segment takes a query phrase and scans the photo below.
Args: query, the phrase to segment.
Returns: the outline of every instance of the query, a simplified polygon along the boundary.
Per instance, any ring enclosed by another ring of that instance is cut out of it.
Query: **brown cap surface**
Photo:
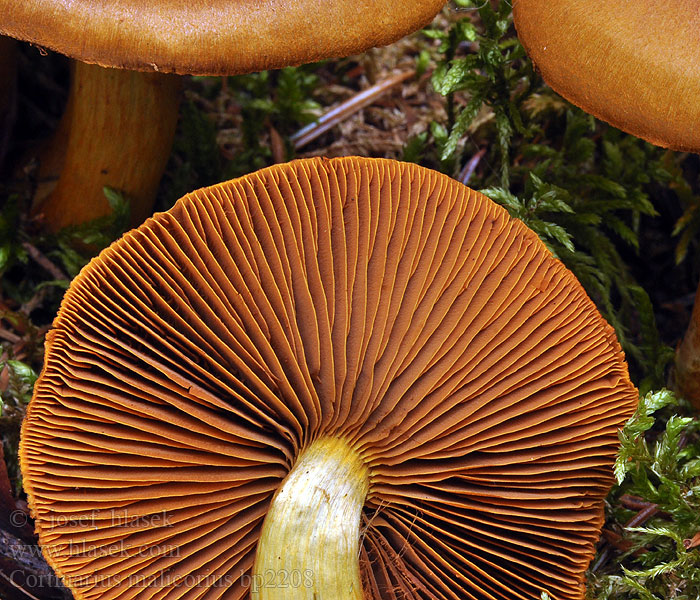
[[[700,151],[700,6],[696,0],[611,0],[604,2],[589,0],[514,0],[513,9],[516,29],[522,44],[547,83],[557,92],[587,112],[623,130],[657,145],[685,151]]]
[[[38,0],[0,0],[0,33],[47,47],[82,61],[110,67],[205,75],[235,74],[304,63],[361,52],[371,47],[388,44],[428,24],[444,4],[446,0],[404,0],[397,2],[382,0]]]
[[[369,467],[370,485],[364,511],[360,563],[366,599],[453,598],[539,599],[543,589],[559,600],[582,600],[584,572],[594,552],[617,446],[617,430],[635,409],[637,397],[615,336],[571,273],[547,251],[536,235],[484,196],[443,175],[414,165],[379,159],[297,160],[187,195],[170,212],[157,214],[95,258],[72,283],[47,341],[47,358],[23,427],[21,465],[37,529],[49,562],[72,588],[77,599],[195,598],[207,586],[206,599],[246,597],[262,522],[275,492],[304,447],[321,437],[345,439]]]

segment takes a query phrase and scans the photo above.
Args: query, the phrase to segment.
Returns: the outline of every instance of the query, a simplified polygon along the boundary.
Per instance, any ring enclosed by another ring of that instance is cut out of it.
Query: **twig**
[[[623,495],[620,500],[622,504],[628,507],[641,507],[640,511],[625,524],[624,528],[633,527],[637,527],[642,525],[659,512],[659,505],[647,502],[642,499],[635,496]],[[596,572],[606,561],[610,554],[611,549],[608,545],[600,554],[598,559],[591,568],[591,572]]]
[[[72,596],[63,583],[46,562],[39,547],[34,544],[27,543],[0,528],[0,560],[2,560],[2,569],[6,572],[24,574],[23,578],[10,582],[30,598],[35,599],[28,591],[17,584],[25,585],[40,593],[40,597],[62,598],[69,600]],[[47,591],[39,591],[44,588]],[[35,586],[32,581],[37,582]]]
[[[651,504],[643,509],[636,515],[628,521],[625,527],[637,527],[642,525],[648,520],[659,512],[659,507],[655,504]]]
[[[593,573],[597,572],[600,567],[606,562],[610,553],[610,548],[608,545],[599,555],[598,559],[591,567],[590,571]]]
[[[0,576],[25,595],[32,600],[39,600],[38,598],[17,584],[9,577],[4,573],[0,570]]]
[[[47,287],[42,287],[25,303],[20,307],[20,312],[21,312],[28,316],[38,307],[41,305],[47,292]]]
[[[459,174],[458,179],[463,184],[467,185],[470,179],[479,163],[481,159],[486,153],[486,149],[482,148],[467,162]]]
[[[0,327],[0,338],[8,341],[12,343],[16,343],[22,340],[22,337],[4,328]]]
[[[23,242],[22,245],[32,259],[49,273],[56,279],[60,279],[65,280],[69,279],[67,275],[41,252],[37,247],[28,242]]]
[[[646,501],[641,497],[625,494],[620,497],[620,503],[627,508],[635,510],[642,510],[651,506],[657,506],[650,502]]]
[[[351,98],[332,109],[323,115],[316,121],[304,127],[291,136],[290,140],[298,150],[341,122],[345,120],[363,108],[372,104],[382,95],[393,87],[415,76],[416,70],[408,70],[380,82],[356,94]]]

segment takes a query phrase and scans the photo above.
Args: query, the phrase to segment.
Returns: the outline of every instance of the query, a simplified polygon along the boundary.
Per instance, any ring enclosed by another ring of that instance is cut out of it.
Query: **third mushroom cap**
[[[513,14],[518,36],[530,57],[549,86],[577,106],[614,126],[657,145],[677,150],[700,151],[700,104],[696,101],[700,93],[700,11],[696,0],[608,0],[604,2],[589,0],[513,0]]]
[[[82,271],[69,290],[48,339],[46,364],[24,423],[21,456],[24,481],[45,555],[79,600],[276,598],[281,599],[539,599],[544,591],[557,600],[583,600],[584,573],[594,551],[617,445],[617,430],[635,408],[637,397],[615,336],[574,277],[526,227],[488,199],[445,176],[414,165],[376,159],[298,160],[192,193],[111,246]]]

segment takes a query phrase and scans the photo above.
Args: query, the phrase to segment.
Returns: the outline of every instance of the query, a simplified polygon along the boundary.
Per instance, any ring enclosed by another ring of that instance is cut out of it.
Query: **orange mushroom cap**
[[[260,530],[272,500],[301,453],[317,440],[340,439],[367,469],[369,486],[362,515],[359,561],[364,598],[539,599],[542,589],[558,600],[583,600],[583,580],[603,519],[603,500],[611,484],[618,429],[632,413],[638,400],[615,335],[574,277],[522,223],[482,195],[441,174],[415,165],[380,159],[297,160],[189,194],[102,252],[74,279],[47,340],[46,362],[23,426],[20,464],[45,556],[79,599],[247,598]]]
[[[700,48],[700,8],[695,0],[611,0],[604,2],[573,0],[513,0],[514,21],[521,43],[546,82],[558,93],[587,112],[625,131],[659,146],[688,151],[700,150]]]
[[[357,53],[374,46],[389,44],[429,23],[444,4],[446,0],[406,0],[398,3],[381,0],[193,0],[0,0],[0,32],[53,49],[81,61],[110,67],[203,75],[228,75],[298,64]]]

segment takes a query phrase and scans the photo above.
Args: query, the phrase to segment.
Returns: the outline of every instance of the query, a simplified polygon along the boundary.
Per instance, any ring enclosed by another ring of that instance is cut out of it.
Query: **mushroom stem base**
[[[362,509],[369,487],[369,471],[356,451],[343,440],[332,438],[321,438],[310,444],[302,453],[274,497],[263,526],[251,579],[251,599],[256,600],[361,600],[363,597],[359,565],[360,524]]]

